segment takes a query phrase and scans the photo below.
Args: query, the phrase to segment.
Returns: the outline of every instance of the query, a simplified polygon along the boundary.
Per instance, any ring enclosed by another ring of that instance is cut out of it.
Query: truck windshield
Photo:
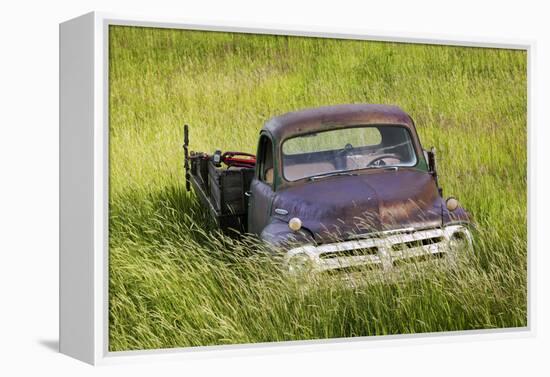
[[[409,131],[405,127],[393,125],[368,126],[358,126],[302,135],[288,139],[282,145],[283,174],[286,180],[291,181],[343,172],[365,169],[387,167],[416,166],[417,158]]]

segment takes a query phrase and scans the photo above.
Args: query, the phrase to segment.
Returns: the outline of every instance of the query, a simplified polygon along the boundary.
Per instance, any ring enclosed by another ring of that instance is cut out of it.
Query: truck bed
[[[202,205],[207,208],[211,216],[222,231],[230,233],[238,232],[242,233],[247,231],[247,213],[248,201],[245,192],[249,190],[250,184],[254,174],[254,169],[237,167],[226,168],[218,167],[209,159],[195,158],[191,158],[190,180],[191,184]]]

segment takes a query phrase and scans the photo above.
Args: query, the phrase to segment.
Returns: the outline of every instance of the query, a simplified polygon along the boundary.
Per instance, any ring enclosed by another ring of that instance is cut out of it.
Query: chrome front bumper
[[[386,270],[391,270],[401,262],[413,261],[435,256],[443,256],[453,251],[451,245],[451,240],[458,239],[466,241],[471,248],[472,244],[472,235],[464,225],[453,225],[448,227],[416,231],[409,229],[403,229],[379,233],[369,238],[319,245],[320,246],[306,245],[291,249],[286,253],[285,262],[290,272],[297,272],[303,265],[304,259],[310,262],[309,266],[315,271],[334,271],[352,269],[364,267]],[[301,259],[301,264],[292,263],[297,259]]]

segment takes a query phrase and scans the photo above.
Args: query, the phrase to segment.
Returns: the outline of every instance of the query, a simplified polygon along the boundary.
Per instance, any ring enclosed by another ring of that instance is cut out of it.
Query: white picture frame
[[[486,339],[497,339],[534,336],[534,320],[532,307],[533,253],[528,251],[528,326],[518,329],[474,330],[461,332],[350,338],[259,344],[166,349],[149,351],[108,352],[108,137],[108,34],[110,25],[122,25],[166,28],[322,37],[415,43],[518,49],[527,51],[528,69],[528,139],[533,137],[531,115],[531,72],[534,41],[472,39],[464,40],[443,36],[407,35],[395,33],[387,34],[361,30],[329,29],[230,23],[200,24],[177,20],[135,17],[104,13],[92,12],[60,24],[60,352],[94,365],[155,359],[174,359],[216,357],[231,355],[293,352],[298,347],[303,350],[346,349],[358,347],[379,347],[395,344],[470,341],[482,336]],[[528,217],[532,218],[531,186],[528,185]],[[533,165],[528,165],[528,178],[532,175]],[[527,154],[531,162],[532,152],[530,148]],[[528,242],[530,247],[532,235],[529,231]]]

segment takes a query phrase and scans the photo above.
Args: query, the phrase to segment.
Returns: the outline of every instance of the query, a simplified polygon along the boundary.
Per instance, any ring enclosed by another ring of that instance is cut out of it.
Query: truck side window
[[[259,179],[267,184],[272,185],[273,183],[273,152],[272,143],[269,137],[262,135],[260,142],[260,150],[261,152],[259,164]]]

